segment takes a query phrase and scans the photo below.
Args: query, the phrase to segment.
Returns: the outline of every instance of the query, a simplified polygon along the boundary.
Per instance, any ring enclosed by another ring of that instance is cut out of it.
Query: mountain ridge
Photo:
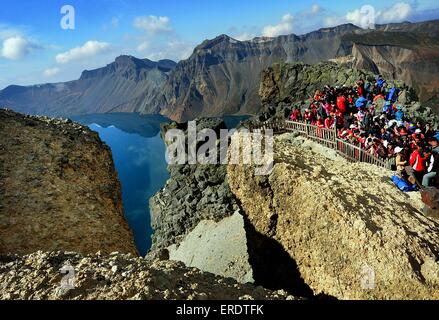
[[[258,37],[245,41],[240,41],[224,34],[203,42],[195,47],[190,57],[177,63],[169,60],[154,61],[127,56],[120,56],[112,63],[102,68],[84,71],[78,80],[60,83],[31,86],[9,86],[0,92],[0,104],[24,113],[64,116],[98,113],[127,112],[138,112],[144,114],[160,114],[177,121],[187,121],[198,117],[219,116],[230,114],[255,114],[261,110],[261,103],[258,93],[261,72],[275,63],[300,61],[309,64],[345,57],[350,61],[351,67],[383,74],[386,78],[395,78],[410,85],[416,89],[423,103],[432,106],[439,100],[439,84],[435,77],[439,69],[439,19],[416,23],[407,22],[379,25],[373,30],[366,30],[352,24],[345,24],[334,27],[324,28],[301,35],[292,34],[269,38]]]

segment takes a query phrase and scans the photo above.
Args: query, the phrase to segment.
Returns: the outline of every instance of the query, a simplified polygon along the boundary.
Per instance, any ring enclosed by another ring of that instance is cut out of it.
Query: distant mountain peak
[[[241,42],[225,34],[223,34],[213,38],[215,39],[207,40],[203,41],[200,45],[195,48],[195,51],[206,50],[211,49],[216,46],[223,44],[236,43]]]
[[[159,71],[167,72],[173,69],[177,63],[171,60],[165,59],[157,62],[147,59],[140,59],[130,55],[121,55],[116,58],[114,62],[111,63],[104,67],[92,70],[87,70],[83,71],[80,79],[84,79],[88,78],[99,77],[105,74],[124,71],[128,70],[139,71],[144,69],[147,70],[155,69],[156,68],[161,70]]]

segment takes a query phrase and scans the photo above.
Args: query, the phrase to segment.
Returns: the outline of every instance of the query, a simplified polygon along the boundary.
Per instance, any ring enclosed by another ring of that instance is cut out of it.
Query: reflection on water
[[[134,113],[117,113],[112,114],[86,115],[72,118],[73,120],[88,126],[99,133],[101,139],[109,145],[112,151],[116,167],[122,187],[122,195],[126,218],[134,234],[136,245],[141,255],[145,255],[151,246],[151,235],[153,231],[150,222],[149,199],[163,187],[169,177],[165,155],[165,145],[160,136],[160,124],[169,120],[161,116],[153,115],[142,116]],[[236,127],[241,122],[249,117],[243,116],[228,116],[223,118],[229,129]]]
[[[165,159],[165,146],[160,136],[160,123],[168,120],[159,116],[142,116],[135,114],[109,114],[107,115],[92,115],[77,117],[74,120],[90,126],[92,130],[97,131],[102,139],[111,147],[116,167],[122,187],[122,195],[126,218],[134,234],[136,245],[141,255],[145,255],[150,247],[152,231],[150,221],[149,200],[165,183],[169,176]]]

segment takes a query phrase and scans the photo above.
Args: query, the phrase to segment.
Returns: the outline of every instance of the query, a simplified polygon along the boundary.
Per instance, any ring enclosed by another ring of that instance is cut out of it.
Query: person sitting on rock
[[[399,106],[398,105],[397,110],[395,114],[395,119],[398,123],[400,126],[403,122],[404,116],[404,111],[403,111],[401,106]]]

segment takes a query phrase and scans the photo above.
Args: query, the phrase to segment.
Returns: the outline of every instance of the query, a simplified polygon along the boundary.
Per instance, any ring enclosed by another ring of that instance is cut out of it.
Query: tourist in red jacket
[[[306,109],[304,113],[304,117],[305,123],[312,124],[314,121],[314,116],[310,111],[309,109]]]
[[[334,115],[331,115],[331,116],[325,119],[324,124],[327,129],[332,129],[334,125],[335,121],[334,119]]]
[[[412,167],[414,171],[414,174],[416,178],[420,183],[426,170],[426,162],[428,158],[423,149],[416,149],[410,156],[409,162]]]
[[[290,117],[291,120],[294,121],[301,121],[302,119],[302,115],[300,109],[296,107],[293,111]]]
[[[346,113],[346,98],[342,95],[340,96],[338,96],[337,101],[337,105],[338,111],[339,109],[342,114]]]

